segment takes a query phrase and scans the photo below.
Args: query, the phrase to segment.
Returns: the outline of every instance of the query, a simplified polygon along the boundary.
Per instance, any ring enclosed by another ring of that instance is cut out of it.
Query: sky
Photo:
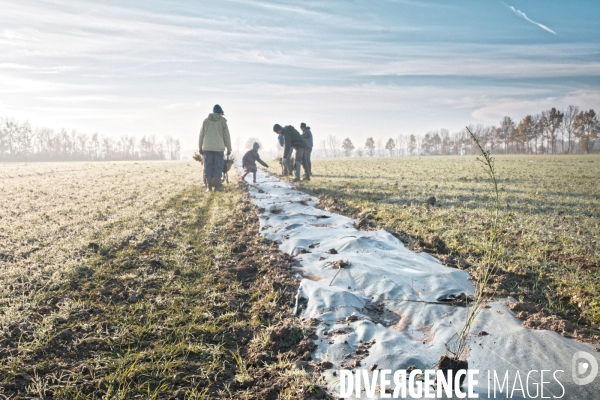
[[[317,144],[331,134],[362,145],[368,136],[385,138],[424,133],[443,128],[456,131],[468,124],[497,124],[505,114],[517,120],[553,107],[564,108],[571,104],[600,111],[600,1],[512,0],[363,0],[292,1],[286,0],[155,1],[70,1],[0,0],[0,118],[10,117],[41,126],[114,136],[170,135],[180,139],[184,150],[197,148],[198,130],[216,102],[223,107],[233,140],[244,142],[251,137],[259,138],[265,148],[275,147],[276,139],[271,127],[276,123],[298,127],[302,121],[311,126]]]

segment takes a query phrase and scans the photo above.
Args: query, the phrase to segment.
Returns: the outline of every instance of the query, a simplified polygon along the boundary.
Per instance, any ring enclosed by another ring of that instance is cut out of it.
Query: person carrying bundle
[[[259,157],[258,150],[260,147],[259,143],[255,142],[254,141],[253,148],[246,153],[243,157],[242,161],[242,165],[245,172],[241,178],[244,182],[246,176],[251,172],[253,173],[253,183],[256,183],[256,174],[257,170],[256,161],[262,165],[266,168],[269,166]]]
[[[207,184],[207,191],[213,190],[221,190],[221,180],[224,169],[224,152],[226,148],[228,157],[231,153],[231,144],[230,135],[227,124],[227,120],[223,117],[224,112],[220,105],[216,104],[213,108],[213,112],[204,121],[200,132],[199,143],[199,153],[203,156],[204,162],[204,174]]]

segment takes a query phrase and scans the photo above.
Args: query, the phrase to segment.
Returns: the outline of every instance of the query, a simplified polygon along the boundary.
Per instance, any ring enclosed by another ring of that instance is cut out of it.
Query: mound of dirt
[[[320,202],[316,207],[324,210],[340,214],[357,220],[356,228],[365,231],[370,231],[381,228],[390,233],[402,241],[408,249],[418,252],[427,252],[442,262],[444,265],[464,270],[469,269],[469,273],[476,273],[472,268],[472,254],[459,255],[450,251],[443,239],[436,235],[425,237],[414,236],[390,226],[385,226],[385,221],[380,221],[373,216],[374,210],[365,211],[348,206],[346,201],[333,199],[316,191],[300,189],[308,193],[319,196]],[[534,296],[526,296],[527,303],[518,303],[514,305],[504,304],[510,307],[518,307],[514,310],[520,320],[531,322],[524,322],[524,326],[534,329],[544,329],[554,331],[566,337],[575,338],[582,341],[596,345],[600,343],[600,330],[580,325],[577,312],[571,309],[561,315],[555,312],[553,313],[554,317],[550,318],[551,311],[546,310],[538,316],[538,312],[543,308],[541,304],[535,305],[540,299]],[[510,272],[503,270],[498,270],[490,285],[490,294],[493,293],[495,298],[501,298],[509,296],[515,296],[514,287],[530,287],[535,277],[528,272]],[[575,258],[578,256],[571,256],[571,261],[575,262],[582,268],[589,270],[598,270],[598,265],[588,265],[590,260]],[[437,200],[432,196],[429,200],[432,206],[437,204]],[[517,233],[521,235],[526,232],[522,230]]]
[[[577,339],[584,341],[591,342],[600,343],[600,333],[595,330],[575,325],[567,320],[551,314],[550,312],[533,304],[524,302],[506,303],[504,304],[515,313],[517,318],[523,321],[523,326],[531,329],[542,330],[548,330],[556,332],[565,337]]]

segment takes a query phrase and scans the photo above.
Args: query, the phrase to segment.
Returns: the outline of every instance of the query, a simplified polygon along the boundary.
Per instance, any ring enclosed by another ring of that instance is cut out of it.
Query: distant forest
[[[160,141],[153,135],[143,137],[139,140],[133,136],[122,136],[118,139],[102,136],[97,133],[87,134],[74,130],[69,133],[64,129],[58,132],[48,128],[32,128],[28,122],[20,123],[11,118],[0,119],[0,161],[111,161],[134,160],[180,160],[180,141],[169,136]]]
[[[506,115],[497,126],[472,125],[468,126],[484,148],[495,154],[555,154],[600,152],[600,125],[598,117],[594,110],[582,111],[576,106],[572,105],[561,111],[555,108],[533,115],[527,115],[518,123]],[[320,144],[313,152],[317,157],[361,156],[396,156],[459,155],[477,154],[479,150],[466,128],[452,134],[446,129],[428,132],[423,135],[400,135],[396,137],[380,137],[376,140],[372,137],[368,137],[363,145],[356,145],[348,138],[341,140],[333,134],[320,141],[315,131],[315,142]]]
[[[153,135],[138,139],[133,136],[122,136],[118,139],[100,136],[96,133],[90,135],[73,130],[69,133],[63,129],[59,132],[46,128],[32,128],[28,122],[20,123],[10,118],[0,119],[0,161],[106,161],[129,160],[180,160],[181,146],[179,140],[169,136],[160,141]],[[468,126],[484,148],[494,154],[580,154],[600,152],[600,121],[594,109],[584,111],[572,105],[563,110],[553,108],[535,115],[527,115],[518,123],[506,115],[497,126],[473,125]],[[399,135],[395,137],[368,137],[363,145],[354,143],[348,138],[342,140],[331,134],[320,140],[319,130],[314,132],[315,146],[313,153],[314,157],[412,156],[477,154],[479,150],[465,127],[459,131],[451,133],[446,129],[428,132],[423,135]],[[251,137],[248,144],[259,140]]]

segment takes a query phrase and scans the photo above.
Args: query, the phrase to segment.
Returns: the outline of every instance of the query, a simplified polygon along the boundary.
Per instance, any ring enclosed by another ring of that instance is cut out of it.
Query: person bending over
[[[308,147],[305,141],[300,134],[294,127],[289,125],[283,128],[280,124],[275,124],[272,130],[276,133],[283,136],[284,144],[284,149],[283,160],[289,167],[289,160],[291,156],[292,149],[296,149],[295,172],[295,177],[293,181],[296,182],[300,181],[300,171],[301,165],[304,159],[304,153],[306,148]]]
[[[243,157],[242,162],[243,168],[245,172],[240,179],[244,180],[247,175],[251,172],[253,173],[253,183],[256,183],[256,174],[257,170],[256,161],[268,169],[268,165],[259,157],[258,150],[260,147],[259,143],[255,142],[254,141],[253,148],[246,153]]]

